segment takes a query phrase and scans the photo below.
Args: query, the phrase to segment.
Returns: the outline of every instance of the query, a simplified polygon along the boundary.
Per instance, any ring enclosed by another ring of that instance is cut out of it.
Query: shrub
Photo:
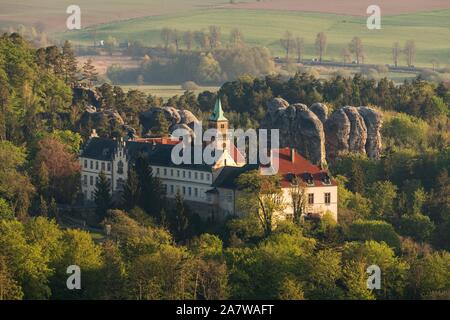
[[[187,81],[183,83],[181,87],[182,87],[183,90],[190,91],[194,91],[199,89],[199,87],[195,82],[191,81]]]
[[[400,239],[394,229],[392,225],[384,221],[374,220],[362,220],[360,219],[351,224],[349,230],[348,234],[348,238],[351,240],[363,241],[372,240],[379,242],[383,241],[391,247],[396,248],[400,248]]]

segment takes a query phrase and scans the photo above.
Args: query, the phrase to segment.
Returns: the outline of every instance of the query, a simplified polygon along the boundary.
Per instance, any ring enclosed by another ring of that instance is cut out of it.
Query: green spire
[[[224,115],[223,108],[222,110],[221,102],[220,98],[217,98],[213,113],[212,114],[209,120],[212,121],[228,121],[228,120]]]

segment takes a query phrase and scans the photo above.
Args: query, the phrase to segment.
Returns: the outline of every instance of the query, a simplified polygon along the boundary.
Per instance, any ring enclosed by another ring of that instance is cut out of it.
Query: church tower
[[[217,98],[213,112],[209,119],[208,128],[217,130],[217,149],[224,150],[231,146],[228,144],[230,143],[228,135],[229,123],[228,119],[224,115],[223,108],[222,110],[221,102],[220,98]]]

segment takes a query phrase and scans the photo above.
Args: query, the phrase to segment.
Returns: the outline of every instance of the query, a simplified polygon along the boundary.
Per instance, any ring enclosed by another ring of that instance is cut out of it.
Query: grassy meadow
[[[166,100],[176,95],[181,95],[186,91],[179,85],[168,85],[162,84],[160,85],[121,85],[122,89],[126,92],[133,90],[139,90],[147,94],[155,95],[162,98]],[[219,87],[199,86],[199,88],[193,92],[196,94],[198,94],[204,91],[218,92]]]
[[[435,59],[444,65],[450,63],[450,10],[444,10],[396,15],[382,17],[382,30],[367,30],[365,17],[346,16],[333,14],[278,11],[248,10],[213,9],[180,14],[147,17],[103,24],[75,32],[66,32],[55,34],[60,39],[68,39],[80,44],[92,44],[92,31],[96,30],[97,39],[113,36],[120,40],[141,40],[144,44],[153,46],[161,44],[160,31],[163,27],[175,28],[181,31],[190,30],[207,30],[209,25],[219,25],[222,30],[222,41],[226,42],[231,29],[237,27],[243,32],[246,42],[252,45],[259,45],[268,47],[274,55],[283,55],[278,41],[288,29],[295,35],[305,39],[305,58],[311,58],[316,56],[314,42],[316,34],[321,31],[326,32],[328,39],[327,60],[341,61],[341,50],[346,47],[353,36],[360,36],[363,41],[367,57],[366,63],[386,64],[392,62],[391,47],[397,40],[402,46],[406,40],[412,39],[416,40],[417,52],[416,66],[431,66],[430,60]]]

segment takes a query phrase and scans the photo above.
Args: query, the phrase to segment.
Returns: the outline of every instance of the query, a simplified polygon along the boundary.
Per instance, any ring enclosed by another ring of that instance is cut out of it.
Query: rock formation
[[[342,108],[347,116],[350,122],[349,148],[349,151],[355,153],[365,153],[365,147],[367,139],[367,128],[364,121],[363,117],[359,113],[357,108],[350,106],[346,106]]]
[[[367,140],[365,148],[367,154],[369,158],[380,160],[382,145],[381,129],[382,125],[382,115],[374,109],[366,106],[363,106],[358,108],[359,113],[363,118],[367,128]]]
[[[261,124],[262,128],[272,129],[276,128],[280,130],[280,147],[294,147],[303,155],[315,164],[322,164],[327,161],[333,161],[338,154],[348,152],[367,154],[371,159],[379,159],[381,151],[381,131],[382,119],[381,114],[371,107],[359,107],[347,106],[337,109],[328,116],[328,107],[321,103],[315,103],[309,108],[303,104],[290,104],[282,98],[276,98],[268,103],[268,111]]]
[[[369,107],[358,107],[346,106],[333,112],[325,123],[325,129],[327,156],[327,160],[333,161],[338,154],[348,152],[367,154],[369,158],[376,159],[380,158],[382,144],[381,141],[381,134],[382,118],[381,114],[374,109]]]
[[[350,122],[344,110],[340,109],[332,113],[329,119],[325,122],[324,126],[326,139],[326,144],[327,160],[333,160],[340,152],[349,150],[349,140],[351,128]]]
[[[199,122],[197,118],[193,114],[193,113],[187,110],[180,110],[173,107],[154,107],[140,114],[140,122],[143,128],[142,133],[144,135],[148,133],[150,129],[157,125],[158,118],[160,113],[163,113],[164,117],[165,117],[169,124],[169,131],[172,132],[178,128],[192,129],[194,122]]]
[[[325,163],[325,139],[323,125],[319,118],[304,104],[297,104],[291,105],[286,101],[280,98],[276,98],[268,104],[268,112],[261,125],[262,128],[273,129],[280,129],[280,147],[294,147],[303,155],[314,163],[319,164]]]
[[[83,99],[87,99],[87,103],[97,108],[99,108],[101,104],[100,99],[101,101],[101,98],[98,93],[94,90],[82,87],[74,87],[72,91],[72,104],[76,104],[78,102]]]
[[[321,103],[313,103],[315,104],[311,105],[310,110],[320,119],[322,123],[325,123],[327,121],[328,117],[328,108],[325,104]]]

